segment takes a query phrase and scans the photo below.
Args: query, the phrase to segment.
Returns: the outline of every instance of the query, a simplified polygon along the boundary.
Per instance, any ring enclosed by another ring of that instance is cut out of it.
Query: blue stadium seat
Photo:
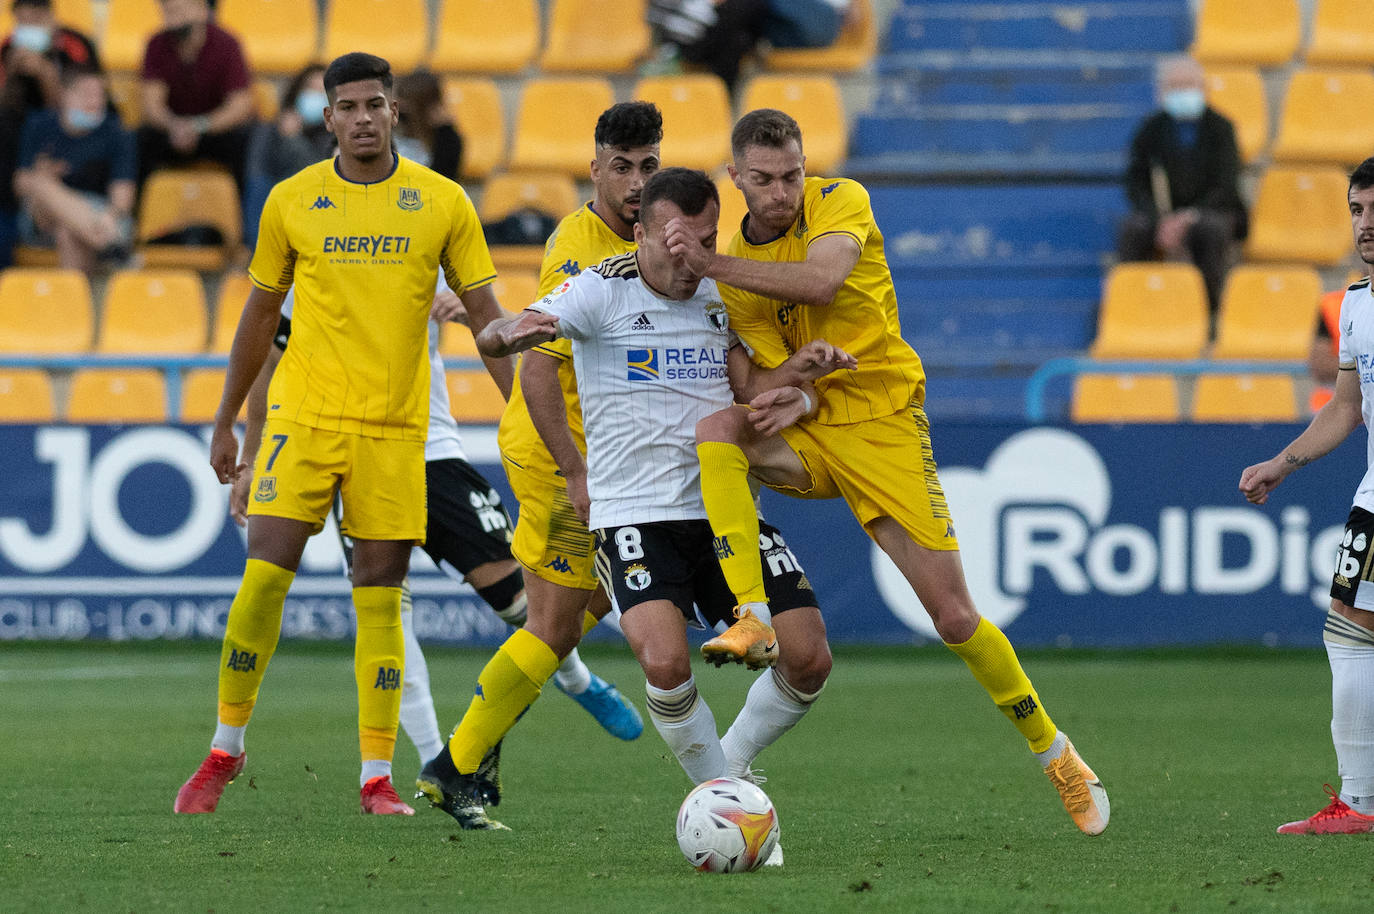
[[[1181,51],[1192,38],[1192,19],[1186,0],[1170,2],[1079,5],[1074,7],[1051,4],[924,4],[899,8],[890,22],[885,49],[889,52],[945,50],[966,53],[979,50],[1122,52],[1136,53]]]

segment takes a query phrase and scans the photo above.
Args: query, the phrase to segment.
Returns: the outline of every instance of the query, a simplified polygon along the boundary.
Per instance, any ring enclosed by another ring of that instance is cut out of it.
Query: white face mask
[[[15,26],[11,36],[12,45],[37,53],[45,53],[51,48],[51,29],[44,26],[29,24],[21,24]]]
[[[1204,92],[1200,89],[1192,88],[1171,90],[1162,94],[1161,103],[1164,110],[1173,117],[1178,120],[1190,121],[1198,119],[1202,114],[1206,105]]]
[[[298,95],[296,101],[296,110],[306,126],[317,126],[324,122],[323,110],[328,104],[328,99],[325,92],[312,89],[303,89]]]

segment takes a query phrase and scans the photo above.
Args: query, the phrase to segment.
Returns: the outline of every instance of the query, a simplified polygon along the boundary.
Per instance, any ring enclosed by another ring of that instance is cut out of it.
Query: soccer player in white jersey
[[[670,167],[654,174],[642,189],[637,251],[612,257],[568,282],[518,316],[491,324],[478,337],[479,348],[491,356],[505,354],[562,336],[571,340],[587,440],[586,467],[563,467],[568,479],[586,478],[590,527],[597,534],[597,573],[622,613],[621,627],[645,673],[649,716],[690,778],[697,783],[727,774],[749,776],[753,758],[801,719],[819,694],[832,665],[824,625],[805,574],[776,528],[762,522],[758,542],[773,610],[780,659],[752,686],[743,709],[723,739],[693,679],[686,630],[696,611],[707,624],[722,625],[733,616],[734,598],[723,578],[701,496],[694,430],[698,420],[735,401],[732,384],[748,398],[769,392],[758,421],[775,428],[790,424],[810,413],[814,402],[812,380],[840,367],[853,368],[852,358],[817,340],[773,372],[757,370],[734,342],[716,285],[667,253],[663,226],[681,218],[705,245],[714,245],[720,203],[713,183],[702,172]],[[448,777],[442,785],[447,795],[473,788],[459,778]]]
[[[1327,785],[1330,804],[1308,818],[1278,826],[1279,834],[1360,834],[1374,831],[1374,571],[1370,558],[1374,542],[1374,440],[1367,442],[1367,469],[1357,488],[1337,558],[1323,638],[1333,678],[1331,731],[1342,785],[1339,793]],[[1350,286],[1341,305],[1339,329],[1339,370],[1333,398],[1319,411],[1302,434],[1271,459],[1244,469],[1238,486],[1250,502],[1261,505],[1289,473],[1332,451],[1362,424],[1374,425],[1374,299],[1369,276]],[[1350,175],[1348,203],[1356,251],[1366,265],[1374,265],[1374,158],[1368,158]]]

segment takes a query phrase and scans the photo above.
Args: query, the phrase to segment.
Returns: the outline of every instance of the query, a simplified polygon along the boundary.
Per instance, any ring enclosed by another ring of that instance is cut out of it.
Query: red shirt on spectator
[[[232,92],[251,87],[251,79],[245,56],[238,40],[230,33],[211,22],[206,24],[206,39],[196,58],[188,64],[179,54],[177,41],[167,32],[158,33],[150,39],[146,49],[141,75],[144,80],[162,82],[168,86],[167,104],[173,115],[191,117],[208,114],[218,108]]]

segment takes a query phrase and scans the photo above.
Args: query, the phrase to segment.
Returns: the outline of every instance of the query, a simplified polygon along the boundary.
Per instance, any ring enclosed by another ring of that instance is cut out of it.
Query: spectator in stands
[[[440,81],[431,71],[420,69],[400,78],[395,86],[400,118],[393,138],[398,152],[407,158],[425,165],[443,176],[457,180],[461,171],[463,141],[444,102]]]
[[[334,137],[325,127],[323,110],[329,103],[324,88],[324,66],[312,62],[296,73],[289,82],[281,98],[277,116],[269,123],[261,124],[254,129],[248,152],[244,196],[244,221],[248,243],[254,243],[260,214],[269,192],[276,183],[317,162],[332,157],[334,150]]]
[[[1182,259],[1195,263],[1203,274],[1212,311],[1215,315],[1235,241],[1242,240],[1248,232],[1247,214],[1238,186],[1240,160],[1233,126],[1227,118],[1205,105],[1203,68],[1189,56],[1179,55],[1162,59],[1157,70],[1157,88],[1161,109],[1142,122],[1132,142],[1124,185],[1132,210],[1121,226],[1118,249],[1121,260]]]
[[[142,67],[142,125],[138,132],[139,186],[155,170],[170,164],[175,165],[210,159],[223,165],[231,172],[243,193],[247,146],[255,113],[251,76],[242,47],[235,37],[210,21],[210,8],[206,0],[160,0],[166,28],[149,39]]]
[[[65,66],[99,66],[97,50],[90,38],[73,29],[57,24],[50,0],[12,0],[14,28],[0,46],[0,269],[8,265],[15,234],[15,220],[18,204],[13,185],[23,121],[30,112],[59,106],[61,99],[60,75]]]
[[[22,132],[15,190],[23,205],[19,226],[24,243],[56,246],[61,266],[90,272],[101,257],[126,257],[132,236],[132,212],[136,173],[133,138],[109,107],[103,74],[90,67],[67,66],[62,72],[61,108],[35,112],[26,119]]]

